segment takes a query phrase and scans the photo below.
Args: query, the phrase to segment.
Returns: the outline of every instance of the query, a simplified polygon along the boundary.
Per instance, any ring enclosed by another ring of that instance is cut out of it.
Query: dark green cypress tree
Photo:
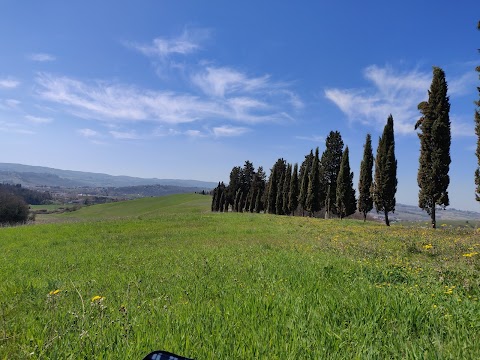
[[[217,211],[216,208],[216,200],[220,183],[219,183],[217,187],[213,190],[213,193],[211,207],[211,211],[213,212]]]
[[[288,209],[293,217],[298,206],[299,185],[298,174],[298,165],[296,162],[293,169],[293,171],[290,184],[290,190],[288,196]]]
[[[283,215],[283,188],[284,184],[285,172],[282,171],[277,185],[277,189],[276,208],[276,214],[279,215]]]
[[[336,207],[341,220],[342,218],[354,214],[356,210],[356,206],[355,191],[353,187],[353,178],[354,174],[350,171],[349,158],[349,151],[347,146],[344,152],[343,152],[341,164],[337,179],[336,192]]]
[[[232,206],[232,211],[236,211],[237,205],[235,202],[236,196],[238,189],[240,189],[241,185],[242,173],[243,171],[241,167],[237,166],[236,166],[231,170],[230,175],[230,180],[228,188],[227,199],[227,203]]]
[[[475,193],[476,201],[480,201],[480,87],[476,87],[479,95],[479,100],[475,102],[476,106],[475,113],[475,132],[477,136],[477,146],[476,151],[477,163],[478,165],[475,171],[475,180],[476,188]],[[476,70],[479,74],[479,80],[480,78],[480,66],[476,66]],[[478,30],[480,30],[480,20],[477,26]]]
[[[312,149],[309,155],[306,155],[304,160],[301,166],[299,176],[301,184],[298,199],[299,206],[302,208],[302,216],[305,216],[304,212],[306,209],[306,202],[308,190],[308,186],[310,173],[313,162],[314,157]]]
[[[278,192],[281,192],[280,179],[286,168],[286,163],[284,159],[280,158],[276,162],[271,170],[271,172],[268,184],[268,193],[266,197],[267,201],[267,209],[268,213],[275,214],[277,213],[277,204]],[[280,208],[283,209],[283,206]]]
[[[393,118],[391,114],[387,120],[382,136],[379,140],[376,157],[375,166],[375,172],[373,188],[373,199],[375,206],[377,212],[383,211],[385,215],[385,222],[388,227],[390,224],[388,217],[388,212],[394,212],[395,210],[396,201],[395,196],[397,188],[397,179],[396,175],[397,171],[397,161],[395,157],[395,148],[394,133]]]
[[[283,185],[283,214],[288,215],[290,214],[289,203],[289,197],[290,189],[292,174],[292,165],[289,163],[286,170]]]
[[[419,167],[417,181],[420,188],[419,195],[419,207],[426,211],[430,215],[432,227],[436,229],[436,204],[444,208],[449,205],[449,199],[447,190],[450,181],[448,173],[451,161],[450,154],[451,135],[449,114],[450,108],[449,98],[447,95],[448,88],[444,71],[437,67],[433,67],[433,77],[430,89],[428,92],[428,101],[421,102],[418,107],[422,115],[415,125],[415,129],[421,129],[418,135],[420,139],[420,150]]]
[[[255,211],[256,213],[260,213],[263,209],[262,195],[259,191],[257,194],[255,205]]]
[[[239,212],[240,205],[242,192],[241,188],[239,188],[236,193],[234,203],[233,208],[235,212]]]
[[[313,160],[312,167],[310,172],[306,203],[306,209],[309,213],[310,216],[314,216],[314,212],[321,210],[320,193],[319,160],[319,149],[317,146]]]
[[[266,175],[264,171],[262,166],[260,166],[257,171],[255,175],[254,185],[256,189],[256,194],[254,211],[258,213],[264,210],[264,208],[265,204],[263,200],[264,198],[264,194],[266,190]]]
[[[322,155],[320,166],[320,170],[321,194],[320,201],[325,204],[325,218],[329,218],[331,214],[337,214],[336,203],[336,184],[343,153],[343,142],[341,135],[338,131],[331,131],[326,140],[326,148]]]
[[[225,191],[222,191],[221,194],[220,201],[220,205],[219,210],[220,212],[224,212],[225,198]]]
[[[358,209],[363,215],[364,223],[366,220],[367,213],[373,209],[373,201],[371,192],[373,177],[372,179],[373,163],[373,156],[371,140],[371,135],[367,133],[364,149],[363,159],[362,160],[360,170],[360,175],[358,187],[359,191]]]

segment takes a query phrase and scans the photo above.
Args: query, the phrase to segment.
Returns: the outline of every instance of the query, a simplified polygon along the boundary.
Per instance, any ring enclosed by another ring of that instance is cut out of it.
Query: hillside
[[[380,223],[351,220],[332,220],[244,213],[212,213],[209,209],[211,197],[189,194],[135,200],[87,207],[73,213],[53,216],[62,223],[6,228],[0,228],[0,272],[4,280],[0,284],[1,311],[0,332],[0,359],[87,358],[140,359],[152,350],[163,349],[195,359],[281,359],[450,358],[475,359],[480,352],[480,344],[477,340],[480,329],[478,234],[475,230],[448,228],[436,230],[398,226],[388,228]]]
[[[26,187],[39,187],[43,186],[72,188],[77,187],[123,187],[153,185],[162,185],[208,189],[214,188],[217,184],[213,182],[209,182],[193,180],[145,178],[132,177],[128,176],[116,176],[98,173],[85,172],[68,170],[61,170],[52,168],[8,163],[0,163],[0,183],[20,184]]]

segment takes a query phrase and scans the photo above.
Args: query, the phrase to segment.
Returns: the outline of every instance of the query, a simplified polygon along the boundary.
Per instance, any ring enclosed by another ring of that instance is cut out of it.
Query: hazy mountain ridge
[[[218,185],[214,182],[210,182],[194,180],[170,179],[146,178],[142,178],[127,176],[115,176],[106,174],[67,170],[63,170],[45,167],[8,163],[0,163],[0,182],[5,183],[20,184],[26,187],[55,186],[68,188],[77,187],[124,187],[150,185],[168,185],[180,187],[211,189]]]

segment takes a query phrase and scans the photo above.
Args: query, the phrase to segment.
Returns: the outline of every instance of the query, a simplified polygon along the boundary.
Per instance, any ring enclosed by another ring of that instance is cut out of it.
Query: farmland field
[[[86,207],[72,213],[41,215],[46,224],[0,229],[0,359],[140,359],[152,350],[162,349],[197,359],[300,359],[433,358],[477,359],[480,353],[480,259],[480,233],[475,229],[445,227],[435,230],[427,228],[394,226],[390,228],[378,223],[349,220],[326,220],[258,214],[209,212],[211,197],[189,194],[144,199]]]

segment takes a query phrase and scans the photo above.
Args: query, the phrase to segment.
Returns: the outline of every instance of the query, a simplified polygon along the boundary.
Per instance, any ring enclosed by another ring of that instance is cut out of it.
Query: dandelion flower
[[[106,297],[102,297],[97,295],[95,296],[91,299],[91,302],[103,301],[105,298]]]
[[[59,294],[61,290],[57,289],[56,290],[50,291],[49,294],[50,296],[54,296]]]

